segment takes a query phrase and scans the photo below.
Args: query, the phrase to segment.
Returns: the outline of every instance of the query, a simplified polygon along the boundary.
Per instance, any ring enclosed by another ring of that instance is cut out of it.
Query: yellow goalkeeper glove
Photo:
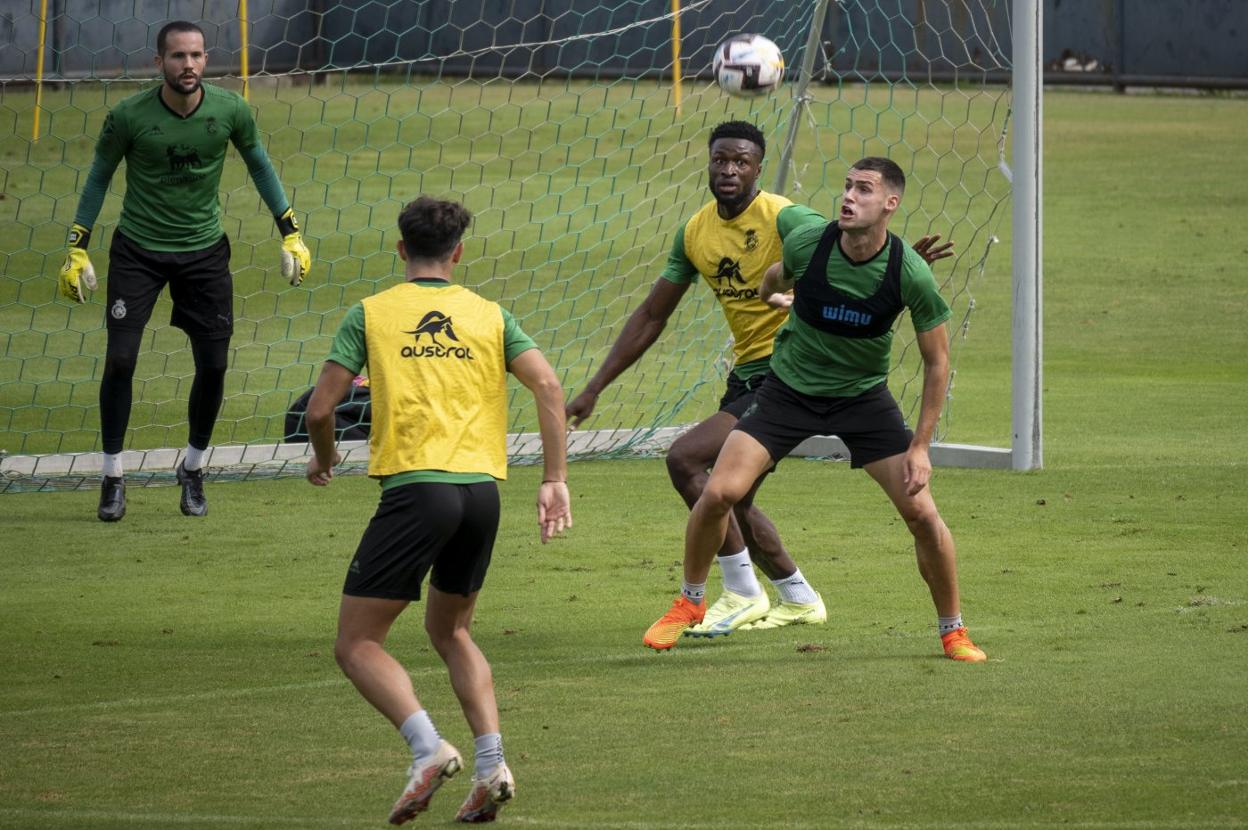
[[[95,273],[86,250],[90,236],[90,231],[81,225],[73,224],[69,232],[67,243],[69,247],[67,257],[59,273],[59,292],[63,296],[78,303],[86,302],[82,287],[84,283],[87,288],[94,290],[97,285]]]
[[[281,273],[293,286],[298,286],[310,271],[312,262],[310,252],[303,240],[295,219],[293,209],[288,208],[282,215],[276,218],[277,227],[282,235],[281,258]]]

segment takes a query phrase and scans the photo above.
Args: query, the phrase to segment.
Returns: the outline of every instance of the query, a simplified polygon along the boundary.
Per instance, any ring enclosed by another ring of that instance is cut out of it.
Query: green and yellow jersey
[[[771,367],[777,377],[791,387],[808,395],[831,397],[856,396],[886,380],[890,364],[893,333],[891,329],[877,337],[844,337],[822,331],[805,322],[796,314],[791,314],[776,337]],[[910,314],[915,330],[921,333],[934,328],[950,318],[950,309],[941,295],[929,265],[908,244],[904,244],[900,277],[901,299]],[[844,294],[861,299],[873,295],[883,282],[888,261],[888,243],[868,261],[856,263],[847,258],[838,244],[829,254],[826,275],[827,283]],[[827,224],[819,224],[798,229],[783,241],[783,260],[786,279],[801,279]]]
[[[775,335],[787,316],[786,311],[771,308],[758,295],[765,269],[781,259],[783,240],[796,229],[812,224],[822,227],[826,220],[814,210],[794,203],[784,197],[760,191],[744,212],[734,218],[725,220],[719,216],[716,202],[710,202],[693,215],[677,233],[661,277],[677,284],[689,284],[701,277],[710,287],[721,306],[734,338],[734,373],[743,380],[767,369]]]
[[[74,222],[89,229],[96,220],[113,173],[124,158],[126,165],[126,188],[118,229],[142,248],[154,251],[188,251],[205,249],[223,236],[219,195],[220,182],[229,144],[233,144],[244,159],[262,197],[276,217],[290,206],[264,149],[250,108],[238,94],[204,83],[200,105],[185,118],[168,107],[160,96],[160,87],[150,88],[124,99],[108,113],[96,143],[95,157]]]
[[[384,489],[415,482],[474,483],[506,478],[506,365],[522,352],[537,347],[507,310],[461,286],[438,280],[404,282],[351,307],[341,323],[327,359],[357,374],[367,365],[372,405],[369,474],[380,479]]]

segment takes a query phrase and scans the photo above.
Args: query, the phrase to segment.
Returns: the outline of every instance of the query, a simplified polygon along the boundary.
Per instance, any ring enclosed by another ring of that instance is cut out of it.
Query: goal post
[[[957,255],[933,268],[954,314],[950,326],[955,371],[933,451],[934,462],[1029,469],[1040,465],[1039,9],[1022,0],[879,0],[574,2],[554,13],[537,0],[516,0],[505,8],[466,2],[418,3],[251,1],[246,33],[232,5],[170,1],[168,12],[200,21],[209,38],[209,82],[242,91],[242,43],[247,44],[249,100],[272,159],[314,251],[314,272],[301,288],[289,288],[278,274],[278,241],[242,162],[231,150],[222,184],[223,219],[233,247],[236,327],[223,406],[208,462],[211,476],[234,478],[298,474],[308,447],[286,433],[286,411],[314,382],[338,323],[350,305],[392,284],[399,271],[394,222],[401,205],[420,192],[463,200],[476,215],[458,280],[510,309],[552,360],[569,396],[580,391],[662,269],[676,231],[706,200],[706,136],[719,121],[754,121],[769,139],[763,179],[778,192],[832,216],[845,168],[862,155],[890,155],[911,180],[893,229],[909,241],[936,232],[957,243]],[[150,59],[159,25],[122,3],[88,13],[71,4],[59,8],[42,41],[34,12],[15,14],[16,47],[0,60],[0,391],[0,492],[94,486],[101,465],[96,398],[103,366],[107,249],[124,193],[124,171],[116,173],[89,250],[102,286],[82,307],[54,299],[64,240],[107,108],[153,83]],[[602,394],[594,418],[570,438],[575,458],[659,454],[683,429],[714,411],[732,355],[722,314],[708,291],[695,285],[650,353]],[[168,298],[161,299],[144,336],[123,463],[137,482],[168,483],[185,437],[185,403],[193,372],[186,336],[170,326]],[[724,96],[709,77],[713,49],[723,38],[746,31],[762,34],[779,44],[791,71],[781,91],[751,100]],[[902,318],[889,385],[912,418],[922,383],[912,334]],[[512,383],[509,453],[520,464],[537,459],[536,418],[526,394]],[[816,439],[804,451],[835,457],[835,441]],[[367,447],[351,446],[347,461],[360,464]]]

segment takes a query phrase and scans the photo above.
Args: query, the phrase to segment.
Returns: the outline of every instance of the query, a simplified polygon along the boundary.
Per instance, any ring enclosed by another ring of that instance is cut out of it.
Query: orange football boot
[[[695,604],[681,594],[675,599],[667,612],[648,629],[643,639],[644,645],[657,650],[668,650],[675,644],[685,630],[703,621],[706,613],[706,602]]]
[[[987,660],[985,652],[975,645],[970,639],[966,627],[961,627],[945,634],[941,638],[946,656],[953,660],[967,662],[982,662]]]

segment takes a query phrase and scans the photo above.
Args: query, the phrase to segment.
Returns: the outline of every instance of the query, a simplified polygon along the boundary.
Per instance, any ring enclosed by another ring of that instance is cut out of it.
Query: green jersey
[[[891,357],[892,329],[877,337],[857,338],[840,336],[819,330],[791,313],[782,329],[777,333],[771,367],[779,379],[803,394],[827,397],[846,397],[858,395],[886,380]],[[940,293],[929,266],[907,243],[903,253],[900,280],[902,302],[909,311],[916,331],[924,333],[949,319],[950,310]],[[888,261],[889,246],[887,242],[879,253],[865,262],[851,262],[837,244],[828,256],[826,279],[833,288],[854,298],[865,298],[874,294],[883,282]],[[827,224],[800,227],[784,240],[783,264],[786,279],[801,279]]]
[[[365,328],[365,311],[362,303],[356,303],[347,312],[335,336],[327,360],[334,362],[359,375],[368,362]],[[490,475],[481,473],[458,473],[435,470],[416,470],[383,477],[381,483],[383,489],[419,482],[455,483],[460,484],[485,482],[494,480]],[[508,310],[500,307],[503,319],[503,337],[504,359],[509,364],[517,356],[523,352],[537,347],[536,343],[524,332]],[[415,284],[439,288],[445,288],[447,283],[440,280],[416,280]]]
[[[263,148],[253,116],[246,102],[234,92],[204,84],[200,106],[183,118],[164,103],[159,86],[128,97],[109,112],[97,141],[95,161],[75,221],[89,229],[94,222],[109,180],[121,160],[126,160],[126,189],[118,229],[142,248],[155,251],[192,251],[209,247],[223,236],[219,188],[228,145],[232,143],[243,156],[262,196],[276,217],[289,207]]]

